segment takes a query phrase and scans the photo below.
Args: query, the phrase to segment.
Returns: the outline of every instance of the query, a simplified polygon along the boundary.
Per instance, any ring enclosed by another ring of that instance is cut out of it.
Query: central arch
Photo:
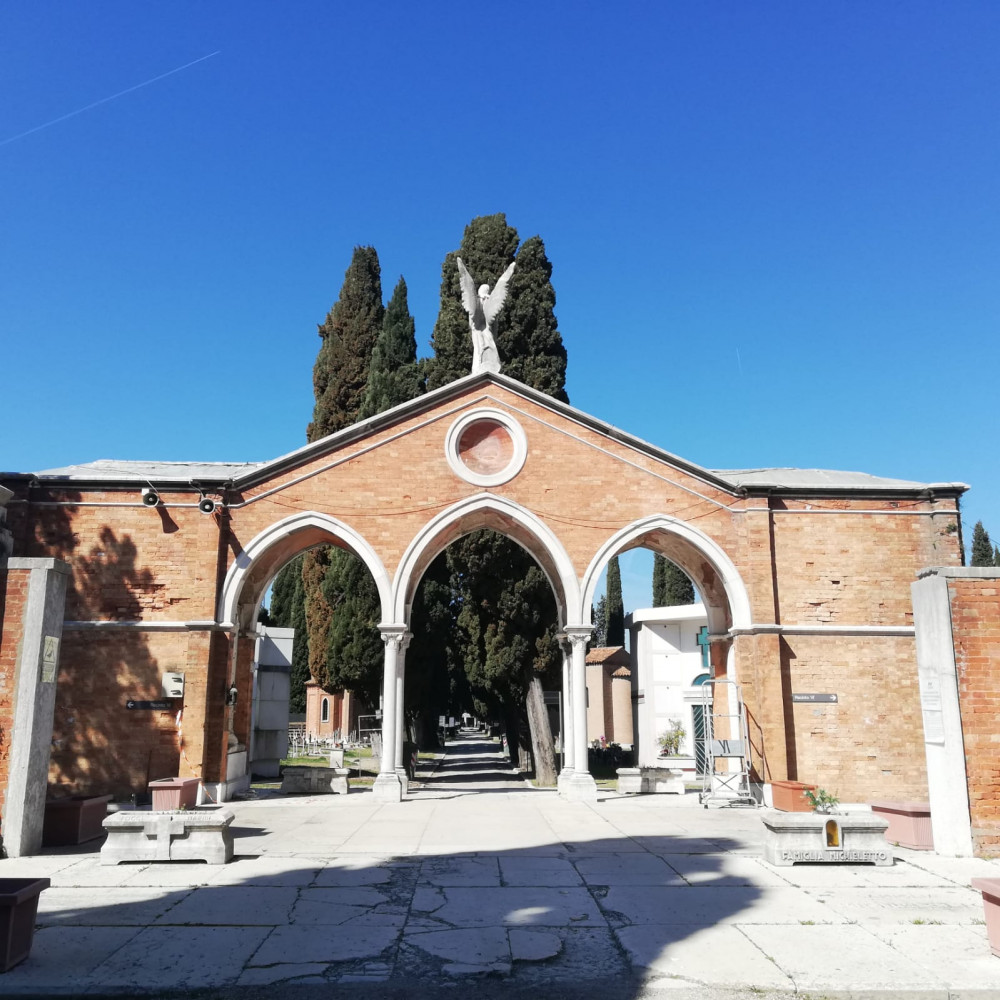
[[[392,603],[394,622],[408,624],[416,588],[430,563],[450,544],[463,536],[480,529],[488,528],[506,536],[526,550],[538,564],[546,576],[555,594],[561,628],[571,621],[579,605],[579,583],[571,561],[563,545],[551,529],[533,513],[513,500],[492,494],[482,493],[462,500],[444,510],[425,525],[407,547],[394,578]]]

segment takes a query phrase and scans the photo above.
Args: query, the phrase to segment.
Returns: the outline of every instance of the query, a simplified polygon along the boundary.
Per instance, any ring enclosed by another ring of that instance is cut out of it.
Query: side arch
[[[532,556],[545,574],[556,597],[561,626],[566,624],[579,604],[579,582],[571,560],[556,534],[530,510],[507,498],[484,492],[462,500],[443,511],[428,522],[410,542],[397,570],[393,584],[392,621],[407,622],[417,586],[430,563],[452,542],[473,531],[485,528],[495,530],[516,542]]]
[[[605,565],[618,552],[641,546],[649,548],[669,558],[688,574],[701,592],[706,608],[711,633],[724,633],[733,628],[748,627],[751,623],[750,601],[744,582],[733,562],[721,547],[705,533],[685,522],[666,514],[656,514],[637,520],[611,536],[596,553],[586,571],[578,610],[580,623],[589,624],[591,607],[596,587]]]
[[[245,592],[249,586],[254,595],[255,604],[252,620],[256,620],[257,607],[264,596],[264,586],[283,564],[301,552],[322,544],[332,544],[351,552],[363,561],[372,575],[378,590],[383,621],[391,621],[392,599],[392,583],[383,563],[370,544],[355,530],[336,518],[313,511],[304,511],[279,521],[262,531],[247,544],[231,565],[227,573],[217,607],[217,621],[226,626],[238,625],[240,607],[246,603]]]

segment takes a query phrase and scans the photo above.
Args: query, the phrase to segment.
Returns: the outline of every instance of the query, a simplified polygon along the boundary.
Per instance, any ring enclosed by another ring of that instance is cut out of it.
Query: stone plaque
[[[42,674],[41,679],[43,683],[54,683],[56,679],[56,673],[59,647],[60,641],[58,637],[46,635],[43,644],[42,667]]]

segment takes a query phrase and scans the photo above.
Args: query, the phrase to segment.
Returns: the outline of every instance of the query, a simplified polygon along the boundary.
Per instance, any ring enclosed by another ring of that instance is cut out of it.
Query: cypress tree
[[[973,533],[971,555],[971,566],[975,567],[990,566],[994,565],[994,556],[993,547],[990,538],[983,525],[982,521],[977,521]]]
[[[654,557],[653,578],[653,607],[663,607],[690,604],[695,602],[695,594],[692,582],[675,563],[656,553]]]
[[[318,330],[321,342],[313,374],[315,405],[313,419],[307,430],[307,438],[311,443],[358,420],[367,385],[373,348],[383,324],[384,312],[378,256],[373,247],[356,247],[337,301]],[[343,550],[322,545],[305,553],[302,562],[303,603],[308,643],[308,665],[311,676],[326,690],[338,690],[342,666],[331,662],[330,637],[334,606],[346,600],[345,586],[357,578],[352,563],[361,561]]]
[[[276,576],[272,585],[272,595],[270,613],[274,626],[295,629],[291,668],[289,710],[293,713],[305,712],[305,684],[310,678],[308,662],[308,635],[305,623],[304,593],[302,581],[302,556],[288,562]]]
[[[356,247],[338,299],[318,331],[322,342],[314,368],[313,381],[316,400],[313,419],[307,430],[307,438],[311,442],[341,429],[357,420],[368,380],[370,361],[377,336],[382,327],[384,313],[378,257],[374,247]]]
[[[605,641],[608,646],[619,646],[624,645],[624,613],[620,569],[618,558],[616,555],[608,562],[606,582],[607,612],[607,621]]]
[[[518,743],[526,706],[537,779],[544,784],[555,779],[552,740],[542,698],[542,673],[561,661],[556,640],[557,616],[551,588],[529,555],[512,541],[487,530],[461,538],[446,551],[451,587],[449,599],[458,630],[456,660],[463,665],[475,696],[505,716],[512,751]],[[518,235],[502,213],[473,219],[465,229],[460,250],[448,254],[442,266],[441,304],[432,339],[434,357],[427,364],[429,390],[470,374],[473,353],[467,314],[462,305],[456,257],[461,256],[477,284],[493,285],[513,259],[518,262],[494,331],[504,372],[565,401],[565,353],[554,316],[555,295],[550,282],[551,268],[539,237],[528,239],[518,252]],[[518,638],[513,640],[515,621]]]
[[[1000,546],[994,545],[993,565],[999,567],[1000,567]]]
[[[362,419],[384,411],[413,398],[423,393],[423,376],[416,355],[415,322],[408,309],[407,288],[404,278],[400,277],[389,303],[385,310],[382,326],[373,348],[367,384],[359,415]]]
[[[606,646],[607,628],[607,600],[606,593],[600,597],[596,607],[592,607],[592,618],[593,630],[592,645],[598,648]]]

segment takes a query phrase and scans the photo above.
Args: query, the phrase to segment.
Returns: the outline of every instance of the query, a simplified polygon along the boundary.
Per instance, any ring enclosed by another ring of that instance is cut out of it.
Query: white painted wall
[[[680,719],[687,733],[681,748],[681,754],[694,755],[692,705],[701,703],[702,689],[693,685],[693,681],[704,672],[701,649],[697,642],[698,632],[708,621],[703,604],[695,604],[665,608],[636,610],[626,617],[626,627],[629,631],[635,726],[639,765],[655,765],[659,754],[658,736],[669,728],[671,719]]]

